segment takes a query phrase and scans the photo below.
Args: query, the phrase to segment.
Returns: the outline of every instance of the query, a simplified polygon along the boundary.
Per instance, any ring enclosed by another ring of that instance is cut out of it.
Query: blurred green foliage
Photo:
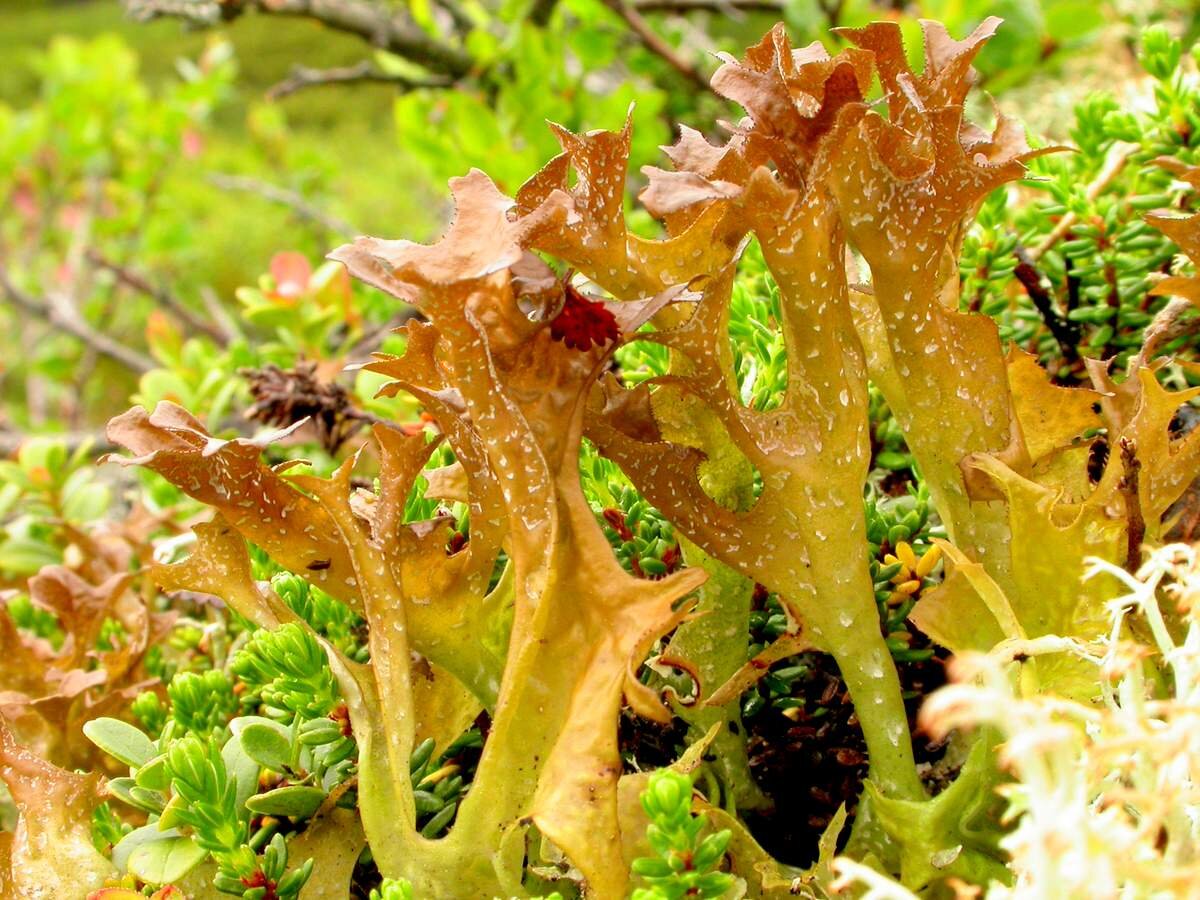
[[[8,63],[0,74],[0,193],[11,213],[0,222],[0,264],[15,286],[41,306],[62,305],[94,329],[136,350],[151,349],[155,298],[128,285],[113,270],[96,264],[93,254],[131,270],[154,289],[167,289],[195,318],[213,321],[213,306],[232,309],[234,292],[266,271],[275,252],[291,248],[315,258],[352,231],[391,228],[398,218],[419,233],[431,230],[437,207],[424,180],[407,178],[389,122],[390,91],[366,87],[359,93],[360,116],[347,116],[332,92],[268,104],[261,95],[266,84],[285,73],[295,54],[339,61],[356,41],[318,33],[311,24],[248,21],[231,30],[232,42],[214,34],[183,33],[174,22],[141,27],[122,20],[114,3],[83,3],[29,11],[0,10],[0,46]],[[8,342],[0,386],[6,401],[0,428],[16,430],[89,429],[102,422],[130,396],[136,373],[95,353],[75,338],[7,302],[0,304]],[[228,175],[250,180],[251,189],[231,190],[214,180]],[[273,187],[298,199],[293,207],[265,195]],[[378,190],[376,176],[392,171],[391,190]],[[193,369],[213,369],[192,352],[188,361]],[[327,220],[346,223],[332,232]],[[324,218],[305,214],[308,204]]]
[[[110,487],[98,480],[91,464],[90,445],[82,444],[71,453],[63,443],[47,438],[36,438],[25,442],[13,460],[0,460],[0,563],[0,581],[28,578],[44,566],[61,562],[66,539],[64,529],[83,527],[105,515],[113,501]]]

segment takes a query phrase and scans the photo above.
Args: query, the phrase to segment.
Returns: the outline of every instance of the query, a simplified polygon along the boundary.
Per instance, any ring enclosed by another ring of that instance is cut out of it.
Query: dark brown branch
[[[178,0],[126,0],[126,8],[133,18],[148,20],[160,17],[182,17],[200,25],[212,25],[223,19],[233,18],[250,9],[263,14],[312,19],[332,29],[355,35],[371,44],[418,63],[435,72],[459,78],[469,74],[474,67],[474,59],[462,49],[443,43],[425,31],[408,15],[395,8],[365,0],[242,0],[238,3],[201,2],[183,3]]]
[[[271,87],[266,94],[268,99],[277,100],[304,89],[315,86],[371,82],[389,84],[405,91],[423,88],[449,87],[454,82],[448,78],[418,80],[383,72],[377,69],[367,60],[352,66],[320,69],[299,65],[295,66],[288,77]]]
[[[1080,335],[1076,324],[1060,316],[1054,307],[1053,299],[1044,282],[1043,277],[1030,255],[1024,248],[1018,245],[1015,252],[1019,262],[1014,271],[1014,275],[1021,284],[1059,346],[1064,358],[1070,365],[1078,361],[1078,346]]]
[[[544,27],[549,21],[558,4],[558,0],[534,0],[528,14],[529,21],[539,27]]]
[[[706,91],[710,89],[709,80],[702,74],[649,26],[639,11],[624,0],[604,0],[605,4],[619,16],[647,49],[661,58],[681,75],[700,89]]]
[[[684,14],[692,12],[713,12],[727,14],[731,12],[763,12],[778,14],[784,9],[784,4],[779,0],[635,0],[630,4],[640,13],[671,13]]]
[[[1079,307],[1080,293],[1082,286],[1082,281],[1070,256],[1063,256],[1066,285],[1065,307],[1068,317],[1071,312]]]
[[[1136,455],[1136,444],[1131,438],[1123,437],[1118,440],[1124,474],[1119,485],[1119,489],[1124,499],[1127,524],[1127,550],[1125,569],[1135,575],[1141,564],[1141,548],[1146,534],[1146,525],[1140,499],[1140,471],[1141,465]]]
[[[179,298],[166,288],[152,283],[143,275],[127,267],[110,260],[95,248],[89,248],[85,254],[92,264],[113,274],[119,283],[151,298],[161,307],[190,329],[206,333],[222,346],[229,342],[230,336],[222,331],[217,325],[207,320],[193,311]]]
[[[353,225],[317,207],[297,192],[250,177],[217,173],[209,173],[208,180],[213,185],[224,190],[252,193],[272,202],[287,206],[302,218],[315,223],[327,230],[346,237],[353,237],[360,233]]]
[[[49,298],[43,302],[38,300],[15,285],[4,270],[0,268],[0,289],[10,302],[26,313],[42,319],[82,341],[97,352],[118,362],[140,375],[157,367],[152,359],[98,331],[86,322],[64,298]]]

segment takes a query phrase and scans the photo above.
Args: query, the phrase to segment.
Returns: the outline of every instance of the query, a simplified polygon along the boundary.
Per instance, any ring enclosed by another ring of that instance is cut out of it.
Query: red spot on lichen
[[[567,282],[564,286],[565,297],[562,309],[551,322],[551,334],[554,339],[563,342],[570,348],[583,351],[590,349],[592,345],[601,346],[620,337],[620,330],[615,317],[602,303],[588,299]]]

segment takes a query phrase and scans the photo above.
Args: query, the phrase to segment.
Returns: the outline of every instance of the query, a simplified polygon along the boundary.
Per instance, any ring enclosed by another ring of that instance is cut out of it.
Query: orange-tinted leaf
[[[95,645],[106,618],[116,615],[117,607],[133,577],[129,574],[115,575],[99,585],[92,586],[64,566],[50,566],[44,568],[29,581],[30,596],[33,602],[55,615],[66,633],[63,651],[57,663],[62,669],[82,665]]]
[[[233,527],[283,565],[356,608],[359,604],[348,554],[341,543],[331,539],[334,530],[328,515],[315,502],[294,489],[259,459],[263,448],[281,435],[270,435],[257,440],[221,440],[210,436],[199,421],[175,404],[161,401],[150,415],[138,406],[108,423],[108,439],[134,453],[132,458],[108,457],[123,465],[145,465],[193,497],[217,509]]]
[[[273,628],[296,619],[295,615],[270,591],[259,586],[253,577],[250,559],[245,540],[239,532],[219,516],[212,522],[195,526],[196,542],[192,551],[184,561],[169,565],[158,565],[149,570],[148,576],[163,590],[188,590],[215,595],[228,604],[233,610],[261,628]]]
[[[17,743],[6,724],[0,719],[0,777],[7,785],[18,814],[17,825],[9,849],[6,895],[21,898],[80,897],[101,886],[115,871],[109,861],[97,852],[91,842],[90,818],[92,810],[102,799],[100,794],[101,776],[74,774],[51,765]]]

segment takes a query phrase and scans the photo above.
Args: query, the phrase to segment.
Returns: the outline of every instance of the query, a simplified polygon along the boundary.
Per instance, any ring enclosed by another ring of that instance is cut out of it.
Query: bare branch
[[[238,324],[225,308],[216,292],[208,284],[199,288],[200,297],[206,311],[213,322],[217,323],[220,330],[229,335],[231,339],[242,336],[242,331]]]
[[[1103,167],[1086,190],[1086,198],[1093,202],[1112,182],[1120,173],[1136,148],[1132,145],[1116,144],[1110,153]],[[1066,212],[1051,232],[1035,247],[1029,251],[1030,260],[1035,263],[1062,238],[1068,234],[1077,221],[1077,216],[1072,212]]]
[[[367,60],[352,66],[320,69],[299,65],[293,67],[289,77],[271,87],[266,93],[267,99],[276,100],[306,88],[324,85],[370,82],[390,84],[404,91],[426,88],[448,87],[454,83],[450,78],[413,79],[380,71]]]
[[[437,6],[445,11],[452,21],[455,29],[459,35],[464,36],[468,34],[476,27],[474,21],[455,0],[434,0]]]
[[[147,372],[156,367],[152,359],[96,330],[83,319],[65,298],[48,297],[45,302],[41,302],[18,287],[12,282],[6,271],[0,268],[0,291],[17,307],[27,313],[44,320],[75,337],[102,354],[122,364],[131,370],[140,374]]]
[[[242,0],[237,4],[200,0],[185,2],[178,0],[125,0],[126,9],[132,17],[143,20],[165,17],[185,18],[195,24],[210,26],[225,18],[232,18],[249,10],[264,14],[313,19],[330,28],[358,36],[372,45],[412,60],[435,72],[459,78],[469,74],[474,67],[474,60],[466,51],[442,42],[422,29],[408,14],[396,8],[365,0]]]
[[[327,230],[346,237],[353,237],[361,232],[346,221],[325,211],[313,204],[297,192],[255,178],[221,173],[210,173],[207,180],[220,189],[254,194],[272,202],[287,206],[303,219],[313,222]]]
[[[1137,456],[1136,441],[1127,437],[1121,437],[1118,442],[1121,462],[1124,474],[1118,486],[1125,502],[1127,525],[1126,557],[1125,569],[1135,575],[1141,564],[1141,551],[1146,529],[1146,525],[1140,499],[1140,475],[1141,463]]]
[[[661,58],[681,75],[702,90],[710,90],[709,80],[686,60],[650,27],[638,10],[631,6],[624,0],[604,0],[605,4],[619,16],[647,49]]]
[[[1043,275],[1037,268],[1027,250],[1019,245],[1015,251],[1018,262],[1013,274],[1025,290],[1059,347],[1065,362],[1070,365],[1078,361],[1078,344],[1081,339],[1078,324],[1059,315],[1054,305],[1053,297]]]
[[[554,11],[558,4],[558,0],[534,0],[527,15],[531,23],[543,28],[549,21]]]
[[[86,254],[88,259],[92,264],[113,274],[119,283],[150,298],[176,318],[182,324],[193,330],[206,333],[222,346],[227,344],[231,338],[219,326],[198,315],[179,298],[166,288],[152,283],[143,275],[106,257],[97,248],[89,248]]]
[[[209,27],[218,24],[223,17],[221,4],[215,0],[126,0],[125,5],[128,15],[135,20],[148,21],[163,17],[178,18],[198,27]]]
[[[633,0],[632,5],[635,10],[641,13],[656,13],[660,12],[684,14],[692,12],[712,12],[723,14],[746,12],[764,12],[778,14],[785,8],[782,0]]]

